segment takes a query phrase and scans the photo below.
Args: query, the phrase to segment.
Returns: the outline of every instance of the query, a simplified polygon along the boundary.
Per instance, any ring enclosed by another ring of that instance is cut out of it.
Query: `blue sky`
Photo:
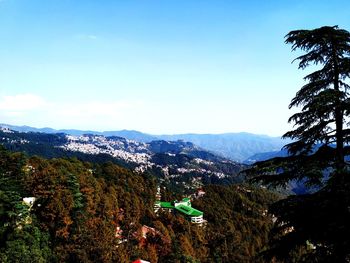
[[[294,112],[288,109],[288,104],[303,83],[302,77],[308,72],[297,70],[297,65],[290,63],[298,54],[290,52],[290,46],[284,44],[284,35],[294,29],[310,29],[326,25],[337,25],[350,31],[350,1],[333,1],[311,0],[297,1],[163,0],[141,0],[137,1],[99,0],[0,0],[0,123],[41,127],[107,130],[133,129],[155,134],[196,133],[248,132],[278,136],[290,129],[286,119]]]

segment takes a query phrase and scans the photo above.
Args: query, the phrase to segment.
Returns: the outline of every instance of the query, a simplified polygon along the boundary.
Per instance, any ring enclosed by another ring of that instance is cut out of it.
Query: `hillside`
[[[281,149],[283,150],[277,151],[263,152],[255,154],[246,159],[243,163],[250,165],[256,162],[263,161],[273,158],[278,157],[284,157],[288,156],[288,151],[285,149]]]
[[[23,132],[63,133],[78,136],[86,134],[91,134],[107,136],[115,136],[146,143],[156,140],[176,141],[181,140],[192,143],[206,150],[221,156],[235,161],[242,162],[255,154],[274,151],[279,151],[289,141],[285,141],[278,137],[273,137],[248,133],[243,133],[207,134],[192,134],[158,135],[153,135],[144,133],[137,131],[124,130],[118,131],[108,131],[102,132],[96,131],[66,130],[57,130],[49,128],[42,128],[40,129],[27,126],[17,126],[5,124],[0,124],[1,127],[7,127],[13,130]]]
[[[188,190],[210,183],[228,184],[242,182],[243,178],[238,174],[245,166],[236,162],[231,161],[211,153],[189,142],[177,141],[153,141],[149,143],[143,143],[119,137],[87,134],[78,136],[73,135],[31,132],[17,132],[4,128],[0,129],[0,143],[4,145],[7,149],[14,151],[22,151],[30,156],[37,155],[47,158],[76,157],[83,161],[102,162],[110,161],[122,166],[133,170],[137,172],[144,172],[148,171],[153,173],[163,180],[171,181],[176,189],[178,184],[186,183]]]
[[[180,140],[189,141],[199,146],[212,152],[230,159],[242,162],[246,159],[255,154],[263,152],[272,151],[278,151],[287,143],[278,137],[271,137],[264,135],[259,135],[248,133],[226,133],[224,134],[192,134],[170,135],[164,135],[158,137],[167,140]]]
[[[227,186],[207,186],[202,189],[203,196],[192,199],[193,205],[204,212],[204,217],[207,221],[205,227],[190,223],[182,215],[166,212],[154,213],[153,206],[156,198],[157,180],[151,173],[136,173],[109,162],[102,164],[81,162],[76,159],[65,159],[57,158],[50,160],[37,157],[28,158],[19,153],[11,153],[0,147],[0,200],[1,204],[0,217],[0,262],[131,262],[139,258],[155,262],[227,262],[231,259],[235,262],[264,262],[258,255],[267,247],[269,233],[272,227],[272,218],[265,213],[268,205],[277,200],[277,196],[265,190],[243,185]],[[166,201],[174,200],[175,196],[183,197],[169,190],[167,184],[162,182],[162,199]],[[33,200],[29,204],[22,200]]]

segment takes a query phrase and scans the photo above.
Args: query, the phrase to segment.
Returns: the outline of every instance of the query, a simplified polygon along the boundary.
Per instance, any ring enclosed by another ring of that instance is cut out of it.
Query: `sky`
[[[285,1],[235,0],[69,0],[0,0],[0,123],[62,129],[85,129],[101,131],[129,129],[154,134],[246,132],[279,136],[293,127],[286,121],[294,111],[287,108],[295,93],[304,84],[303,77],[308,71],[298,70],[297,63],[290,63],[300,53],[291,51],[291,46],[284,43],[284,37],[289,31],[299,29],[311,29],[327,25],[350,30],[350,0],[303,0]]]

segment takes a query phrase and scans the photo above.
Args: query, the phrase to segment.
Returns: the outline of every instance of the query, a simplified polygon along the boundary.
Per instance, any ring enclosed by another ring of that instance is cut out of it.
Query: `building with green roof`
[[[158,212],[159,209],[167,209],[173,211],[171,212],[179,213],[183,214],[189,221],[193,223],[202,224],[203,222],[203,212],[196,209],[191,206],[191,203],[190,198],[184,198],[180,201],[175,200],[171,202],[167,202],[157,201],[156,202],[154,206],[155,212]]]

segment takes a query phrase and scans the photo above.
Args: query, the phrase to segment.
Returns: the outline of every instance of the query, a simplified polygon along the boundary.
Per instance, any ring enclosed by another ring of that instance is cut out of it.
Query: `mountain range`
[[[191,142],[182,140],[168,141],[164,139],[173,139],[188,138],[193,141],[202,139],[206,143],[214,143],[215,136],[223,137],[227,140],[231,138],[231,143],[238,141],[239,145],[234,147],[245,149],[244,140],[249,140],[253,152],[255,145],[259,145],[264,139],[268,142],[278,142],[267,136],[255,135],[243,133],[238,134],[212,135],[176,135],[164,135],[159,139],[150,135],[135,131],[104,132],[104,134],[117,134],[128,135],[134,139],[132,140],[117,136],[105,136],[92,131],[68,130],[56,130],[48,128],[38,129],[25,126],[16,128],[22,132],[10,129],[10,125],[0,125],[0,143],[10,150],[24,152],[28,155],[38,155],[47,158],[75,157],[84,161],[103,163],[109,161],[138,172],[144,172],[148,171],[171,184],[175,188],[181,185],[187,185],[188,190],[208,184],[231,184],[245,181],[244,175],[239,172],[247,168],[247,165],[274,157],[287,155],[286,150],[262,152],[254,154],[243,162],[234,161],[224,157],[224,154],[218,155],[213,151],[209,151]],[[287,188],[287,192],[302,193],[306,192],[303,182],[292,182]],[[154,139],[148,142],[142,142],[140,138],[150,138]],[[90,134],[82,134],[86,131]],[[211,138],[206,141],[203,138]],[[243,141],[239,143],[240,137]],[[269,145],[266,141],[264,145]],[[256,140],[254,145],[254,137]]]
[[[186,184],[186,186],[196,188],[208,183],[223,184],[229,184],[243,181],[243,176],[238,173],[247,167],[245,165],[220,157],[197,146],[190,142],[157,140],[146,143],[127,139],[116,136],[108,136],[91,134],[77,135],[70,135],[63,133],[23,132],[14,131],[8,128],[0,127],[0,143],[9,150],[19,152],[23,152],[30,156],[36,155],[48,158],[56,158],[75,157],[83,161],[99,163],[113,162],[136,172],[147,173],[148,171],[162,180],[166,180],[172,184]]]
[[[122,137],[129,140],[146,143],[157,140],[176,141],[181,140],[192,143],[202,148],[215,154],[237,162],[250,163],[256,159],[254,155],[263,153],[280,151],[283,146],[290,142],[279,137],[272,137],[265,135],[259,135],[245,132],[237,133],[209,134],[185,134],[163,135],[153,135],[132,130],[108,131],[101,132],[88,130],[62,129],[58,130],[50,128],[36,128],[28,126],[17,126],[5,124],[0,124],[1,127],[6,127],[12,130],[22,132],[62,133],[78,136],[86,134],[90,134],[107,136],[115,136]]]

